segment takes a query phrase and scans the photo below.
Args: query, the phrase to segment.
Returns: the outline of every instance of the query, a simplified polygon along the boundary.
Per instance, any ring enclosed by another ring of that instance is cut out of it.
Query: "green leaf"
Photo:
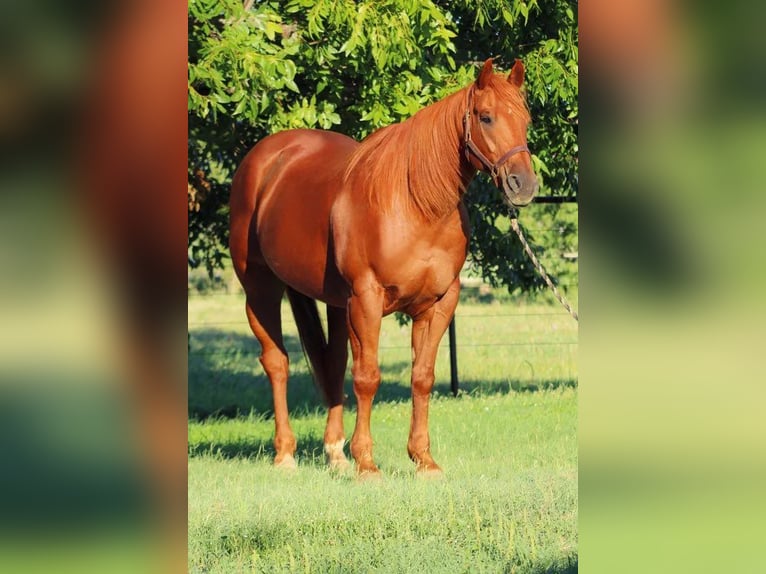
[[[277,34],[282,34],[282,25],[276,22],[272,21],[267,21],[265,25],[265,31],[264,29],[266,35],[269,40],[274,41]]]
[[[286,78],[293,79],[295,76],[297,71],[296,66],[294,62],[290,60],[286,60],[283,62],[284,70],[284,74]]]
[[[232,115],[237,116],[241,114],[245,109],[248,103],[247,99],[244,98],[239,101],[232,114]]]
[[[518,5],[519,11],[522,15],[524,17],[525,25],[528,21],[529,9],[526,3],[522,2],[521,1]]]
[[[284,79],[284,85],[289,89],[297,93],[301,93],[297,85],[294,81],[293,79],[285,78]]]

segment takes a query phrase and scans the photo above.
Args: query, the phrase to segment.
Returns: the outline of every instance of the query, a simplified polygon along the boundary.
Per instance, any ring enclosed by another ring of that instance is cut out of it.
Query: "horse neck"
[[[439,220],[456,210],[468,185],[477,171],[465,158],[463,153],[464,139],[463,117],[468,103],[468,88],[455,93],[423,109],[402,125],[402,129],[409,129],[408,163],[407,167],[409,200],[427,220]]]

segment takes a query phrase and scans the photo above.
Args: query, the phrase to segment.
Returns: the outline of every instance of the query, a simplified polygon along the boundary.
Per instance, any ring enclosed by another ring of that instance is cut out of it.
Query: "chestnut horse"
[[[412,317],[412,415],[407,450],[422,475],[442,473],[429,450],[428,409],[438,345],[454,314],[459,295],[459,274],[468,250],[468,217],[461,198],[477,170],[488,172],[509,203],[517,207],[530,203],[538,187],[525,139],[530,117],[521,90],[525,66],[517,59],[508,77],[494,74],[491,58],[471,85],[427,107],[404,122],[379,129],[360,143],[341,134],[315,130],[290,130],[265,137],[246,156],[233,179],[230,204],[231,212],[230,248],[234,268],[246,294],[246,315],[263,350],[260,359],[272,385],[275,422],[275,466],[294,467],[296,442],[289,423],[286,395],[288,356],[283,343],[280,310],[282,296],[286,290],[315,379],[329,407],[323,444],[331,467],[349,466],[343,451],[345,440],[342,419],[344,377],[350,340],[354,392],[357,399],[357,417],[350,448],[359,475],[380,473],[374,461],[370,422],[372,402],[380,383],[378,344],[382,317],[398,310]],[[315,301],[326,303],[328,332],[325,338]]]

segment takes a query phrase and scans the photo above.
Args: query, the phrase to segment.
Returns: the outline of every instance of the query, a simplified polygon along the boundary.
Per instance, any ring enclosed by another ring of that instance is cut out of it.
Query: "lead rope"
[[[579,322],[578,316],[577,312],[573,310],[567,299],[561,295],[532,250],[522,232],[517,219],[517,211],[512,208],[510,213],[511,217],[510,221],[513,229],[519,238],[526,252],[532,261],[538,271],[559,301],[575,320]]]

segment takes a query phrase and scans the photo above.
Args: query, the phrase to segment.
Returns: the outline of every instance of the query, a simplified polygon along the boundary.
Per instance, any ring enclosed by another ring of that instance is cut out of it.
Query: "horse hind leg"
[[[293,468],[297,466],[294,456],[296,448],[296,440],[289,423],[287,400],[288,356],[284,345],[281,324],[281,299],[285,286],[266,268],[249,268],[243,284],[246,292],[246,314],[252,330],[261,345],[262,350],[260,361],[271,383],[273,396],[275,427],[274,447],[276,452],[274,463],[276,467]]]
[[[345,440],[343,424],[344,383],[348,357],[348,329],[345,309],[327,305],[328,329],[328,345],[325,357],[325,371],[324,390],[328,404],[328,414],[326,428],[324,436],[324,449],[330,468],[341,470],[349,468],[350,464],[343,451]]]
[[[328,406],[328,414],[324,440],[324,449],[329,466],[334,469],[345,469],[350,465],[343,452],[345,441],[342,418],[344,397],[343,386],[348,353],[347,349],[348,337],[345,309],[327,306],[328,329],[328,338],[325,337],[315,300],[288,287],[287,293],[300,335],[304,350],[311,368],[314,380]]]

